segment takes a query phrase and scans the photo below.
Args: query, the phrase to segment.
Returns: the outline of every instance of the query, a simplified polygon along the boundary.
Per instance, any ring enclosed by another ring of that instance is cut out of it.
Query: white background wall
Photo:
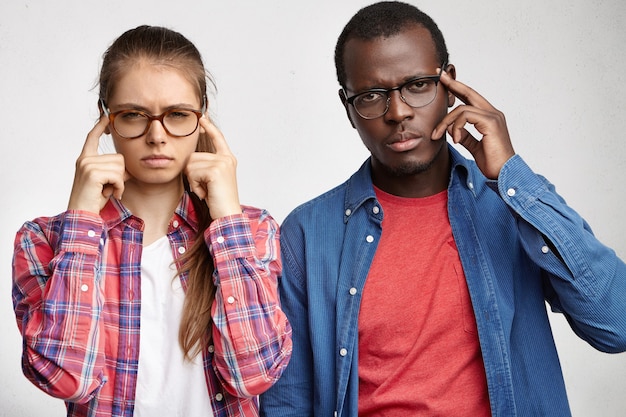
[[[182,32],[198,46],[220,90],[211,103],[218,122],[238,159],[241,202],[267,208],[280,221],[298,204],[345,180],[368,154],[346,119],[338,99],[333,60],[334,43],[344,24],[368,0],[264,1],[81,1],[10,0],[0,2],[0,182],[2,193],[0,228],[0,416],[64,416],[64,404],[41,393],[22,376],[20,366],[21,343],[11,306],[11,259],[14,234],[24,221],[41,215],[53,215],[65,209],[73,176],[74,163],[85,137],[97,117],[95,84],[103,51],[121,32],[141,24],[163,25]],[[451,0],[444,2],[411,0],[434,18],[444,33],[459,80],[471,85],[505,113],[516,150],[539,172],[548,177],[567,200],[590,222],[599,238],[626,258],[626,221],[623,214],[626,155],[624,132],[626,105],[626,57],[624,53],[626,5],[622,0],[595,0],[579,1],[531,0],[523,2]],[[626,355],[600,354],[575,337],[562,317],[555,316],[553,322],[574,416],[626,416]]]

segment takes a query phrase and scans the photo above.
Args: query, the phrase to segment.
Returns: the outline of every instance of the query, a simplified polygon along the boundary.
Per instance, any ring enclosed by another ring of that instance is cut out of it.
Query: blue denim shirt
[[[597,349],[608,352],[626,351],[626,266],[614,253],[595,238],[586,222],[564,202],[544,178],[532,172],[519,155],[514,156],[504,165],[497,181],[487,180],[472,161],[466,159],[450,146],[452,166],[448,192],[449,219],[466,278],[476,320],[487,379],[492,416],[569,416],[570,412],[561,370],[546,311],[546,299],[554,311],[564,313],[575,333]],[[280,283],[282,304],[293,329],[293,356],[283,376],[261,399],[261,415],[274,417],[332,416],[358,416],[358,319],[362,290],[381,235],[382,209],[375,196],[371,180],[370,162],[366,161],[357,173],[342,185],[295,209],[285,220],[281,230],[283,273]]]

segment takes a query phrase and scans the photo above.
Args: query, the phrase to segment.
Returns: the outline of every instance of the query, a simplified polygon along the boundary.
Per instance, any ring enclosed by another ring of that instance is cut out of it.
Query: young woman
[[[26,223],[17,234],[13,266],[13,300],[18,325],[23,337],[23,367],[25,375],[43,391],[65,400],[69,416],[257,416],[257,395],[270,387],[280,376],[291,356],[291,328],[279,305],[276,279],[281,270],[277,223],[263,210],[239,205],[235,159],[222,135],[207,117],[207,75],[197,48],[181,34],[164,28],[142,26],[122,34],[105,52],[100,77],[100,118],[87,137],[76,165],[76,172],[67,210],[54,217],[42,217]],[[97,154],[99,139],[103,133],[111,134],[117,154]]]

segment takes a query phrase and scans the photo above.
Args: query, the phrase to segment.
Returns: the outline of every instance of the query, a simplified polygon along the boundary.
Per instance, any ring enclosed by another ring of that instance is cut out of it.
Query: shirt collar
[[[349,216],[369,199],[376,199],[371,177],[371,157],[364,162],[356,173],[352,175],[348,181],[344,206],[344,222]],[[449,187],[452,182],[452,176],[465,174],[466,180],[466,184],[473,184],[472,174],[473,172],[469,166],[470,161],[461,155],[452,145],[448,143],[448,149],[450,153],[451,167],[452,165]]]
[[[114,228],[123,222],[136,229],[143,230],[143,221],[135,216],[118,200],[111,197],[99,214],[109,230]],[[191,197],[185,191],[172,217],[171,222],[180,221],[184,222],[193,230],[197,232],[198,225],[196,213]]]

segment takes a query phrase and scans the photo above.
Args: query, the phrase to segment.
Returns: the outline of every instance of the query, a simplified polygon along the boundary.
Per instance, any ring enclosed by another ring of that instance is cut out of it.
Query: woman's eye
[[[134,121],[144,120],[146,117],[143,113],[134,111],[124,111],[117,117],[120,118],[120,117],[125,121],[131,122]]]
[[[185,118],[190,117],[192,113],[190,111],[182,110],[175,110],[171,112],[170,111],[166,117],[173,119],[181,119]]]

